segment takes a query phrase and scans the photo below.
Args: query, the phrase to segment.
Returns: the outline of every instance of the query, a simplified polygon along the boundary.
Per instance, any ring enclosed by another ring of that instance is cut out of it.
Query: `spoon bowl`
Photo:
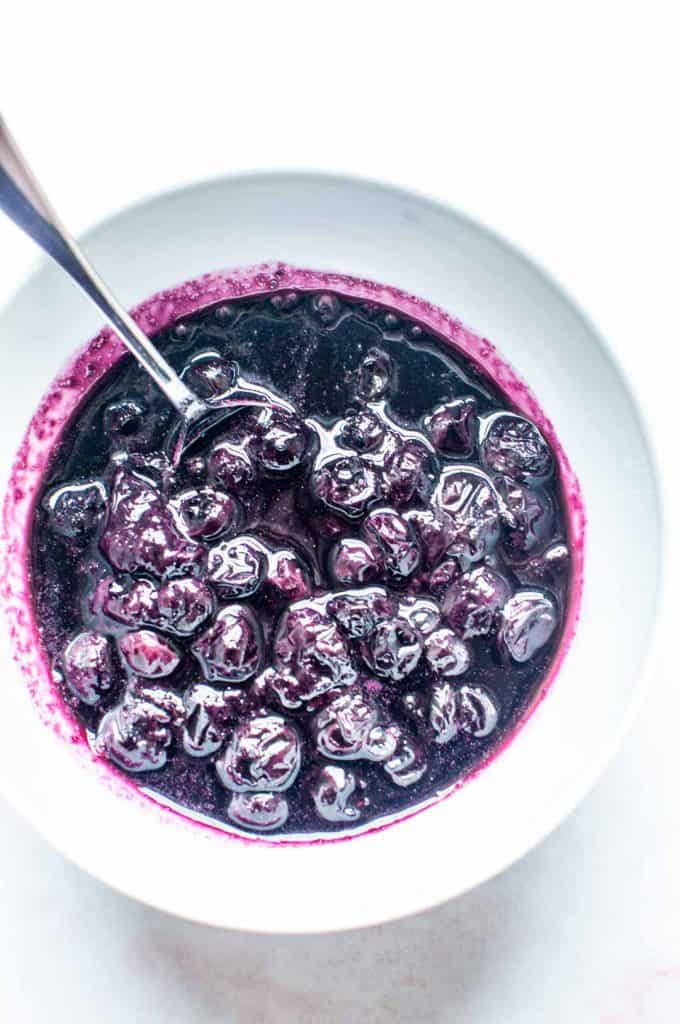
[[[211,439],[219,434],[222,428],[232,416],[247,409],[277,409],[283,412],[293,412],[292,406],[280,399],[274,400],[265,389],[254,384],[242,382],[237,384],[223,395],[215,396],[196,408],[197,412],[190,411],[183,416],[179,417],[174,430],[170,432],[166,448],[168,456],[173,465],[177,465],[181,459],[197,448],[206,445]]]

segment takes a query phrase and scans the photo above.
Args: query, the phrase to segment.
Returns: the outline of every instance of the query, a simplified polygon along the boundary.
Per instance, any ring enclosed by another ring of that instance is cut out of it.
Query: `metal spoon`
[[[46,197],[0,115],[0,208],[49,255],[63,268],[102,312],[111,326],[175,408],[180,416],[179,428],[172,438],[172,454],[176,459],[208,431],[213,431],[219,422],[245,406],[290,408],[287,404],[274,402],[263,388],[240,380],[226,393],[206,401],[191,391],[112,294],[63,225]]]

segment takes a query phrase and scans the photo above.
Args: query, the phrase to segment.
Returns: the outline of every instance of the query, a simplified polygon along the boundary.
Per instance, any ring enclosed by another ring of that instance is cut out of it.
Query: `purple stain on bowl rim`
[[[314,844],[369,834],[423,810],[477,774],[509,744],[543,698],[557,675],[577,625],[583,579],[585,516],[579,485],[559,440],[532,393],[490,344],[437,307],[400,290],[340,274],[303,270],[278,263],[203,277],[155,295],[133,311],[139,323],[208,396],[242,375],[292,404],[294,412],[246,409],[176,468],[164,457],[163,440],[173,425],[172,412],[107,329],[77,353],[41,401],[17,454],[3,509],[4,578],[0,584],[15,653],[40,716],[110,787],[165,818],[246,841]]]

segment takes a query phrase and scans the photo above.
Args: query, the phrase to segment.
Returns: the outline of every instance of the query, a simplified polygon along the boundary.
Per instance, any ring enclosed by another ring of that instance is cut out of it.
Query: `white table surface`
[[[438,3],[361,5],[359,26],[348,24],[332,6],[295,1],[231,13],[226,5],[139,5],[120,0],[111,11],[68,0],[48,7],[28,0],[4,14],[0,88],[6,114],[74,231],[153,190],[227,171],[276,166],[352,171],[432,193],[492,225],[534,255],[579,299],[613,343],[648,409],[670,504],[679,496],[677,432],[679,163],[673,147],[678,79],[672,5],[552,4],[452,5],[444,17]],[[455,1022],[459,1024],[673,1024],[680,1020],[680,745],[680,686],[670,610],[666,638],[648,699],[620,753],[586,801],[548,840],[504,874],[462,898],[417,918],[361,932],[311,938],[270,938],[215,931],[176,920],[121,897],[61,859],[6,804],[0,803],[0,1023],[5,1024],[143,1021],[176,1024]],[[20,282],[35,258],[28,242],[0,222],[0,302]],[[670,537],[668,572],[678,569],[678,547]],[[122,146],[111,141],[112,128],[126,135]]]

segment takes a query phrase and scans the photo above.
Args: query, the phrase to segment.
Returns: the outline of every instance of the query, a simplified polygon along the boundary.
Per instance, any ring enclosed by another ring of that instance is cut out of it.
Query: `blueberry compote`
[[[489,755],[532,703],[560,644],[569,591],[569,546],[556,456],[536,426],[517,412],[485,373],[421,326],[388,308],[327,293],[281,292],[212,307],[192,315],[156,336],[158,345],[195,391],[210,400],[230,394],[237,383],[259,394],[259,404],[238,410],[199,446],[173,456],[175,416],[163,397],[128,356],[121,359],[88,398],[63,437],[36,506],[33,531],[33,579],[38,622],[65,700],[82,723],[94,750],[158,799],[232,829],[268,834],[335,833],[393,817],[440,794]]]

